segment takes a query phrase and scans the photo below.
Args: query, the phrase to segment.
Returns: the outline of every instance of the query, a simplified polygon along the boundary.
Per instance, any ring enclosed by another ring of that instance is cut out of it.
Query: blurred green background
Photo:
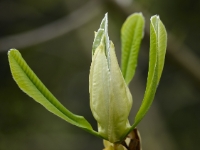
[[[142,137],[143,150],[195,150],[199,148],[200,132],[200,18],[200,0],[147,0],[62,0],[1,0],[0,3],[0,150],[73,150],[102,149],[103,147],[101,139],[95,137],[76,127],[71,125],[45,110],[42,106],[30,98],[19,89],[11,76],[8,63],[7,52],[10,48],[15,48],[19,49],[26,61],[38,76],[49,89],[61,102],[65,106],[74,113],[84,116],[92,125],[96,129],[96,121],[94,120],[89,107],[89,100],[88,79],[91,60],[91,48],[95,31],[98,29],[101,20],[107,11],[109,14],[109,34],[110,38],[115,44],[118,59],[120,59],[120,29],[122,24],[128,15],[134,12],[143,12],[146,19],[146,30],[139,57],[139,62],[136,75],[130,86],[134,102],[133,109],[130,115],[131,124],[133,122],[134,116],[140,105],[142,100],[145,88],[148,66],[149,36],[148,32],[150,15],[158,14],[165,25],[169,35],[169,39],[165,66],[162,78],[153,104],[149,112],[138,126]]]

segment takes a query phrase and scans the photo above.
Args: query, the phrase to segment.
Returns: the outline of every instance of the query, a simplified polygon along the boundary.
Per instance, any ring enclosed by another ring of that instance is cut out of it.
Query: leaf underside
[[[164,65],[165,56],[167,44],[167,34],[164,26],[159,17],[159,16],[156,15],[151,17],[150,30],[150,53],[149,58],[150,58],[148,75],[146,89],[142,103],[142,104],[139,110],[136,115],[134,123],[132,126],[130,131],[134,129],[143,118],[147,112],[151,105],[153,101],[156,91],[157,87],[159,83],[162,72]]]
[[[93,134],[98,136],[98,133],[92,129],[91,125],[88,122],[84,117],[76,115],[71,112],[64,107],[53,95],[44,85],[40,80],[30,68],[22,57],[19,51],[15,49],[11,49],[8,53],[9,62],[12,75],[17,84],[21,90],[34,99],[34,100],[42,105],[49,111],[68,122],[85,130]]]
[[[143,38],[144,22],[145,22],[144,19],[143,15],[140,13],[134,13],[134,14],[128,17],[124,23],[121,30],[121,34],[122,50],[121,67],[123,76],[127,84],[128,85],[134,76],[137,65],[138,55],[142,38]]]

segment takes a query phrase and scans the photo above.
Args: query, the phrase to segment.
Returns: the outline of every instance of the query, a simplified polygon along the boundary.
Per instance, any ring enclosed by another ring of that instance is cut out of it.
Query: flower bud
[[[128,116],[132,105],[132,97],[128,87],[123,77],[117,61],[114,45],[111,41],[107,47],[106,45],[107,43],[105,39],[105,35],[103,34],[101,41],[99,45],[95,50],[93,54],[89,78],[90,105],[92,113],[98,124],[98,131],[101,136],[107,140],[113,143],[120,141],[128,131],[130,129],[130,125],[128,120]],[[108,47],[108,50],[105,49]]]

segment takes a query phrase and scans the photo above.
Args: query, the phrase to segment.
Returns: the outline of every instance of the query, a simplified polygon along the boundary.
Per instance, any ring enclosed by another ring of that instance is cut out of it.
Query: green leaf
[[[96,33],[95,31],[95,36],[92,48],[92,55],[94,55],[95,51],[100,44],[104,35],[104,30],[103,29],[99,29]]]
[[[105,16],[102,21],[100,27],[102,29],[104,29],[105,39],[106,46],[105,44],[106,48],[106,53],[108,59],[109,57],[110,53],[109,55],[110,51],[109,53],[110,43],[108,33],[108,13],[106,13]],[[108,63],[109,64],[110,64],[109,60]]]
[[[138,55],[141,42],[142,38],[143,38],[144,22],[145,22],[142,13],[134,13],[134,14],[128,17],[122,27],[121,32],[122,51],[121,65],[122,73],[127,84],[129,84],[133,77],[135,73],[135,70],[137,66]]]
[[[15,49],[11,49],[8,53],[9,62],[11,70],[12,75],[17,84],[21,90],[34,99],[34,100],[42,105],[48,110],[66,121],[83,129],[97,136],[99,136],[97,132],[93,130],[91,126],[85,118],[81,116],[76,115],[71,112],[64,107],[52,94],[44,85],[31,69],[29,67],[25,61],[22,57],[19,51]]]
[[[94,55],[95,51],[99,45],[103,42],[104,43],[105,41],[105,50],[107,58],[109,69],[110,67],[110,59],[109,54],[110,56],[110,50],[109,52],[110,45],[108,33],[108,14],[106,13],[104,18],[103,18],[99,28],[97,32],[95,32],[95,37],[93,42],[92,51],[92,55]]]
[[[165,56],[167,43],[167,34],[164,26],[159,17],[160,16],[154,15],[156,16],[151,17],[150,30],[150,58],[148,75],[147,84],[145,93],[143,101],[141,106],[135,117],[135,121],[131,129],[134,129],[137,125],[142,119],[145,115],[150,107],[153,101],[156,91],[157,87],[159,83],[162,72],[164,65]]]

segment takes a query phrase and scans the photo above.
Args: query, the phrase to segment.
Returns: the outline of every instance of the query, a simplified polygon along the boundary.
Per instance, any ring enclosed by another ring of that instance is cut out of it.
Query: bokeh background
[[[133,95],[134,104],[130,117],[131,123],[133,123],[135,114],[141,103],[145,89],[148,67],[149,39],[149,20],[152,15],[158,14],[165,25],[169,35],[166,62],[162,78],[153,104],[149,112],[138,126],[142,137],[143,150],[195,150],[199,149],[200,133],[200,16],[200,1],[198,0],[131,0],[17,0],[1,0],[0,3],[0,150],[72,150],[103,149],[102,140],[93,136],[86,132],[64,121],[50,113],[20,90],[12,78],[9,68],[7,56],[7,51],[11,48],[18,48],[26,61],[42,81],[59,100],[65,106],[71,111],[77,114],[84,116],[92,125],[96,129],[96,121],[94,120],[89,107],[89,100],[88,79],[91,60],[91,48],[95,31],[98,29],[101,20],[107,11],[109,14],[109,34],[110,38],[115,44],[118,59],[120,59],[120,28],[127,16],[135,12],[143,12],[146,19],[146,29],[139,56],[139,61],[136,74],[130,86],[131,91]]]

